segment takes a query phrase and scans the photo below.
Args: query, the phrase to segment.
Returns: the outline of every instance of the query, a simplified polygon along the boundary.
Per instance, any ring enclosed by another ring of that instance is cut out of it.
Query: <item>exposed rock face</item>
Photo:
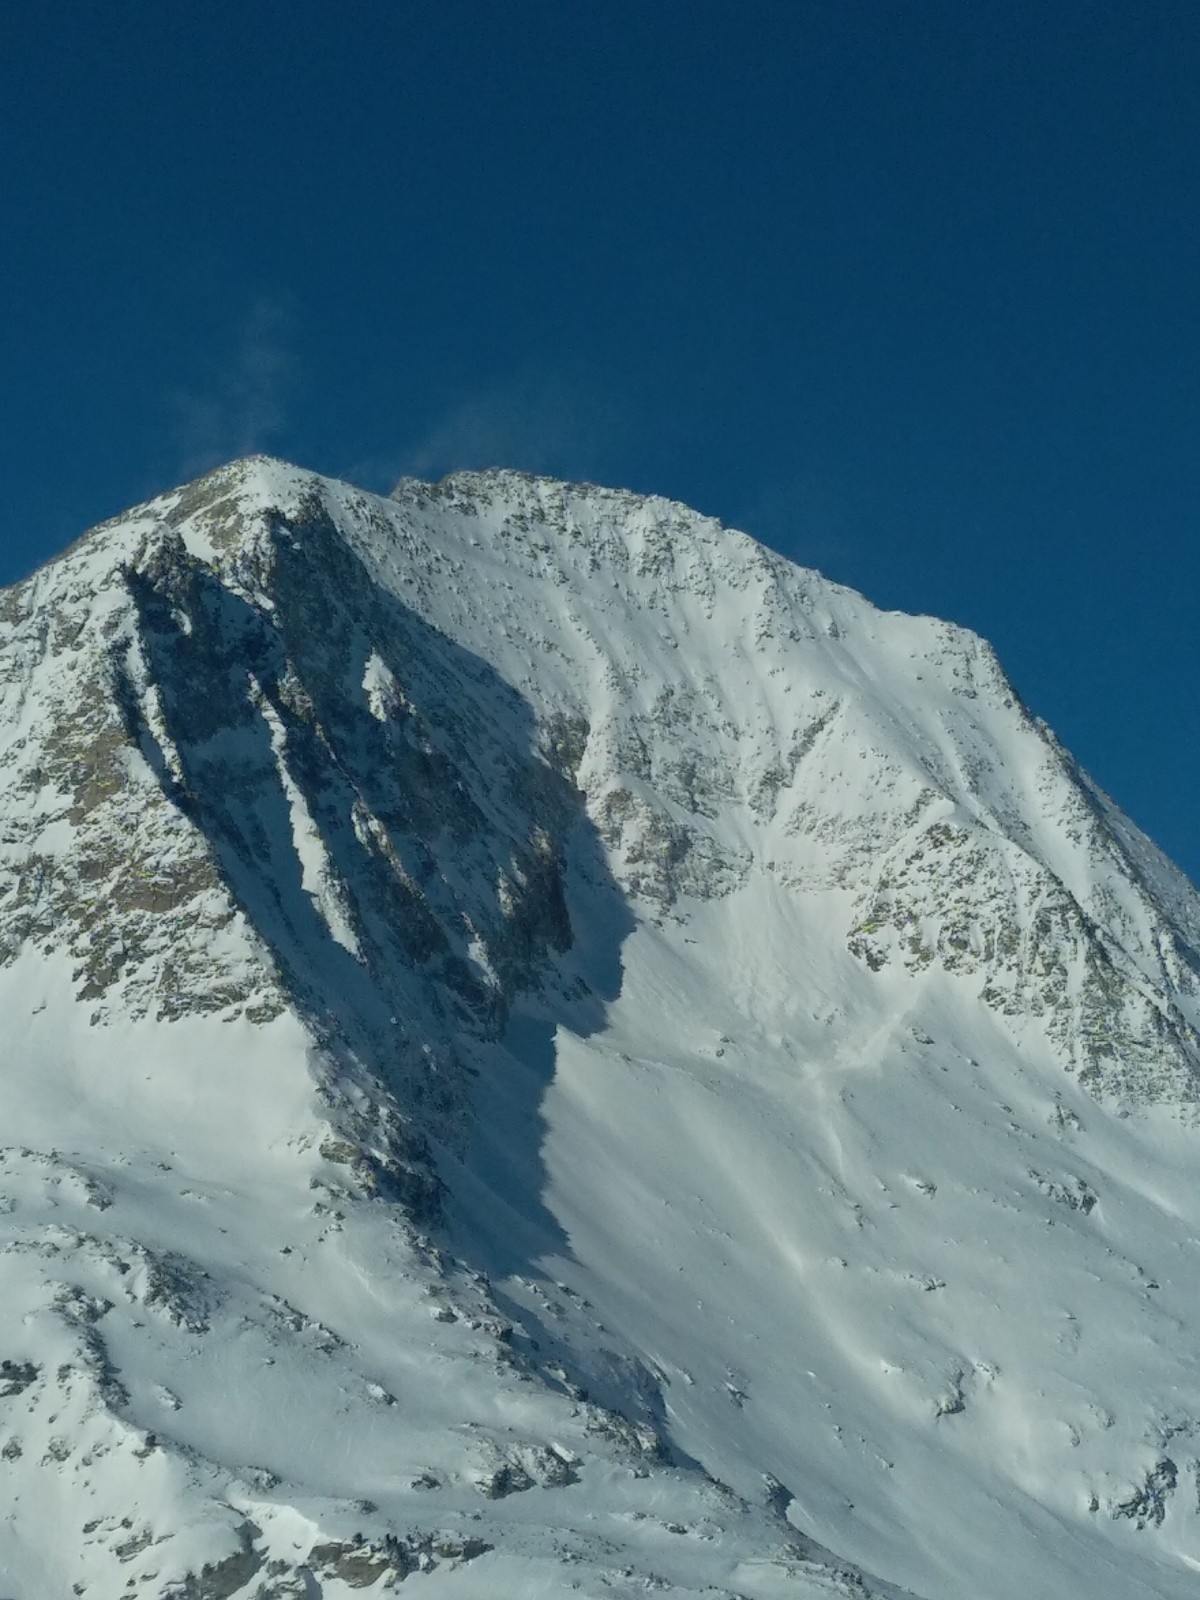
[[[166,1021],[207,1014],[262,1023],[291,1007],[304,1017],[328,1060],[327,1092],[340,1098],[357,1072],[369,1073],[373,1127],[355,1126],[375,1147],[358,1176],[426,1211],[437,1202],[424,1140],[429,1128],[452,1138],[462,1090],[458,1034],[488,1039],[502,1031],[510,996],[533,981],[546,955],[570,944],[559,841],[581,810],[570,781],[541,756],[527,708],[506,684],[374,584],[311,488],[290,513],[222,500],[220,481],[108,550],[97,574],[90,545],[66,559],[80,573],[69,623],[51,604],[48,630],[36,578],[9,603],[16,700],[38,733],[14,742],[7,815],[32,811],[50,848],[30,850],[24,825],[12,838],[14,869],[0,933],[10,963],[28,946],[71,951],[75,992],[99,1025],[112,1016]],[[179,527],[206,529],[211,559],[191,554]]]
[[[0,1535],[1,1595],[145,1593],[191,1600],[372,1592],[415,1580],[435,1593],[782,1594],[1185,1595],[1200,1544],[1188,1449],[1200,1454],[1200,1378],[1177,1336],[1200,1310],[1182,1262],[1200,1229],[1193,1109],[1200,1095],[1200,906],[1194,893],[1024,708],[985,643],[949,624],[890,615],[680,506],[503,472],[400,485],[389,501],[258,458],[237,464],[107,524],[0,601],[0,999],[8,1148],[0,1153],[0,1484],[16,1509]],[[1066,1530],[1048,1558],[1039,1518]]]

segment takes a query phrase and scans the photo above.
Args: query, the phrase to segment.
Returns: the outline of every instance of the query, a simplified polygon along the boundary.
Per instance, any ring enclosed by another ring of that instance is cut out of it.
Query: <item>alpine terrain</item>
[[[413,1600],[622,1600],[651,1593],[708,1600],[1191,1600],[1200,1571],[1200,897],[1024,707],[986,643],[954,625],[894,614],[676,503],[502,471],[402,483],[388,499],[256,456],[103,524],[0,602],[0,1600],[330,1600],[396,1591]]]

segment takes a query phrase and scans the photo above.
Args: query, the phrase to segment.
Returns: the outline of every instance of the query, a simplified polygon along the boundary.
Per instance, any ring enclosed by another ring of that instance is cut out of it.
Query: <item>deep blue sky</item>
[[[1193,877],[1200,876],[1200,651],[1196,621],[1200,486],[1200,6],[1008,0],[592,0],[371,0],[141,4],[15,0],[0,9],[0,424],[5,445],[0,582],[23,573],[94,521],[223,459],[256,447],[383,489],[401,472],[505,464],[671,494],[739,525],[886,605],[950,616],[989,635],[1027,700]]]

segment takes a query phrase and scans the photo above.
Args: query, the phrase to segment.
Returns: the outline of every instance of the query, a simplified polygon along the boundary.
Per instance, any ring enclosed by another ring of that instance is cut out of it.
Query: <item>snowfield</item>
[[[985,642],[949,624],[876,611],[865,599],[672,502],[501,472],[401,483],[389,498],[252,457],[105,524],[0,601],[0,1600],[132,1594],[169,1600],[272,1600],[394,1591],[448,1600],[525,1596],[1096,1600],[1192,1596],[1200,1567],[1200,898],[1024,707]]]

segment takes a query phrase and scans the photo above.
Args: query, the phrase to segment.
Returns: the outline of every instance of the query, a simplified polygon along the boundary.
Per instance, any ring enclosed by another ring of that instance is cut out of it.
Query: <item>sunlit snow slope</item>
[[[1200,1565],[1199,1277],[1200,901],[1025,710],[985,643],[948,624],[891,614],[674,503],[499,472],[401,484],[390,500],[255,457],[110,522],[0,601],[0,1074],[0,1600],[128,1593],[222,1600],[405,1589],[434,1596],[905,1594],[931,1600],[1192,1595]]]

